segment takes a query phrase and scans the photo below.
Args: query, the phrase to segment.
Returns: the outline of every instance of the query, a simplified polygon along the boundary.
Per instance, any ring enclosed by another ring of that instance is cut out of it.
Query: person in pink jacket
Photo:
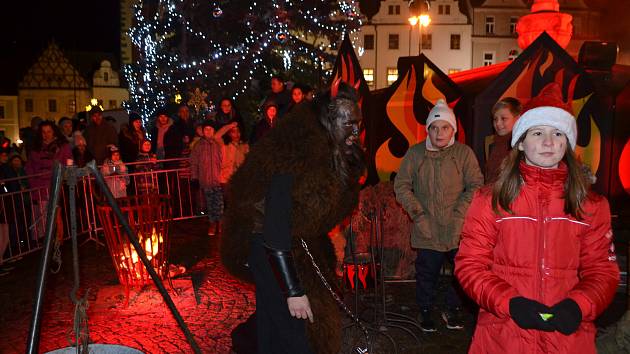
[[[224,204],[223,199],[223,193],[221,185],[222,141],[224,135],[238,123],[234,122],[230,123],[215,131],[211,122],[208,121],[203,123],[203,136],[199,142],[191,151],[190,160],[191,182],[193,185],[198,186],[203,190],[206,200],[207,215],[210,222],[208,233],[209,237],[220,233],[221,227],[220,223],[223,215]]]
[[[569,112],[559,107],[543,106],[526,111],[515,124],[511,142],[512,150],[504,162],[497,181],[477,191],[465,218],[459,251],[455,260],[455,273],[465,291],[480,307],[477,324],[469,353],[596,353],[594,320],[611,302],[618,284],[619,272],[614,251],[609,206],[605,198],[590,191],[574,152],[577,135],[575,119]]]
[[[28,176],[29,174],[29,184],[31,188],[31,198],[33,205],[33,216],[35,221],[33,227],[34,231],[31,235],[31,239],[35,240],[44,237],[46,213],[49,197],[49,189],[52,171],[55,161],[65,166],[72,157],[72,153],[70,145],[67,140],[53,121],[46,120],[40,123],[33,146],[28,155],[28,160],[25,169]],[[57,227],[56,228],[57,238],[62,239],[64,230],[60,211],[58,208],[55,218]]]

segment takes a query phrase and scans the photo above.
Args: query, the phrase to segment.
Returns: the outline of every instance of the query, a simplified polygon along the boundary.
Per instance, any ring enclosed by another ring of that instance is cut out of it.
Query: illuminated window
[[[363,70],[363,74],[365,79],[368,86],[373,86],[374,82],[374,69],[370,68],[364,68]]]
[[[460,69],[448,69],[448,73],[449,75],[455,73],[459,72],[462,70]]]
[[[516,34],[516,27],[518,20],[518,18],[516,17],[511,17],[510,20],[510,34]]]
[[[398,78],[398,72],[397,68],[387,68],[387,84],[390,85],[394,83]]]
[[[494,53],[492,52],[484,52],[483,57],[483,66],[493,65],[495,62]]]
[[[485,20],[485,29],[487,34],[494,34],[495,28],[495,18],[492,16],[487,16]]]

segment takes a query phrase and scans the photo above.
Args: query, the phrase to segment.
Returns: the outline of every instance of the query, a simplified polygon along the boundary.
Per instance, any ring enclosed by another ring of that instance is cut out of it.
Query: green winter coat
[[[451,146],[439,151],[428,151],[424,141],[411,147],[404,156],[398,173],[396,177],[394,187],[397,199],[410,216],[413,222],[411,238],[411,247],[440,251],[447,251],[458,248],[463,221],[468,207],[472,199],[474,191],[483,185],[483,177],[476,158],[472,150],[466,145],[456,142]]]

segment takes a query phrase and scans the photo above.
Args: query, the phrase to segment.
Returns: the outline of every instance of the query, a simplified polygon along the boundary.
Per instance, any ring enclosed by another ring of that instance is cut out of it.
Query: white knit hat
[[[438,99],[434,107],[430,111],[426,121],[426,131],[429,132],[430,125],[437,120],[441,120],[445,121],[451,125],[454,130],[453,136],[449,142],[447,146],[451,146],[454,142],[455,134],[457,131],[457,125],[456,118],[454,113],[448,106],[444,99]],[[436,150],[432,145],[430,139],[427,137],[426,142],[427,149],[432,150]]]
[[[454,112],[449,108],[444,99],[438,99],[434,107],[430,111],[426,121],[426,130],[428,133],[430,125],[437,120],[443,120],[449,123],[453,128],[456,133],[457,131],[457,127],[456,118]]]
[[[541,125],[553,127],[561,131],[567,136],[571,149],[575,150],[577,135],[577,130],[576,121],[572,114],[563,109],[550,106],[541,106],[528,110],[522,114],[513,127],[511,146],[514,147],[523,134],[525,134],[532,127]]]

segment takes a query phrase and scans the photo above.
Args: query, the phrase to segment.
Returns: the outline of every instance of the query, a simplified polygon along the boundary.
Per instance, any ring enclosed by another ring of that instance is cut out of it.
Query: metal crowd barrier
[[[27,254],[40,250],[43,246],[47,203],[49,195],[49,183],[44,187],[24,189],[17,191],[11,191],[16,186],[35,177],[50,177],[49,173],[0,180],[0,265],[9,261],[16,260]],[[124,175],[130,178],[127,187],[127,195],[135,195],[141,193],[157,193],[170,195],[173,220],[181,220],[202,216],[204,199],[199,192],[190,184],[190,171],[187,165],[188,159],[169,159],[152,162],[141,162],[125,163],[129,172]],[[76,189],[77,211],[77,235],[82,236],[87,235],[86,239],[101,243],[103,228],[97,216],[96,206],[105,202],[104,197],[95,186],[94,177],[84,176],[79,179]],[[58,231],[58,237],[70,238],[70,221],[68,189],[64,184],[60,198],[60,214],[56,225],[62,224],[63,233]],[[136,172],[136,166],[150,164],[154,166],[154,170],[143,172]],[[106,182],[118,176],[105,176]]]

